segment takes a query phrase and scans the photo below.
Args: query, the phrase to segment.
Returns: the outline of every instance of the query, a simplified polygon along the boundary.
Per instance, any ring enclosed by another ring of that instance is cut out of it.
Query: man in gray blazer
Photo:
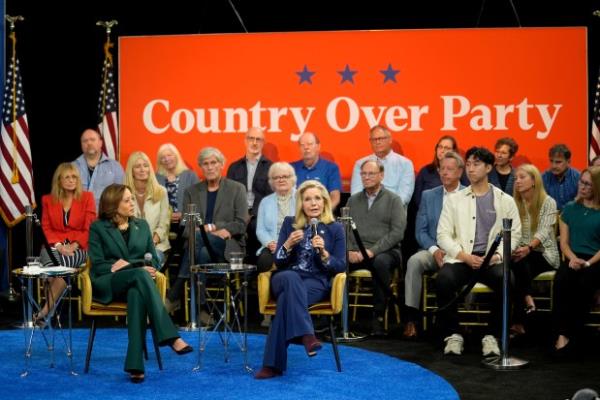
[[[422,277],[425,272],[432,273],[438,270],[443,264],[444,251],[437,246],[437,226],[444,202],[447,197],[463,188],[459,182],[464,170],[464,162],[460,155],[453,151],[448,151],[440,161],[439,175],[443,184],[423,192],[416,219],[415,236],[421,250],[410,257],[407,264],[407,269],[405,277],[405,301],[406,309],[404,315],[405,322],[404,337],[413,338],[417,337],[416,321],[418,321],[422,286]]]
[[[406,226],[406,216],[401,198],[389,190],[383,187],[384,167],[382,163],[377,160],[368,159],[363,162],[360,168],[360,175],[364,189],[350,197],[346,205],[350,208],[350,215],[355,223],[369,259],[365,259],[352,237],[349,246],[348,258],[351,270],[366,268],[372,269],[374,288],[373,302],[374,310],[372,328],[372,335],[377,336],[385,335],[383,320],[388,292],[393,270],[401,266],[401,256],[400,243],[403,237]]]
[[[195,203],[202,220],[202,227],[196,229],[196,262],[200,264],[214,262],[224,262],[228,260],[232,252],[245,252],[245,237],[248,214],[246,190],[242,184],[226,178],[222,175],[225,159],[222,153],[217,148],[207,147],[202,149],[198,157],[198,163],[202,170],[205,180],[191,186],[184,192],[183,209],[187,211],[187,204]],[[181,295],[184,283],[190,277],[187,243],[177,279],[171,289],[168,298],[167,309],[175,309]],[[209,244],[217,259],[212,259],[199,229],[205,229]],[[183,238],[188,238],[190,233],[185,229]]]

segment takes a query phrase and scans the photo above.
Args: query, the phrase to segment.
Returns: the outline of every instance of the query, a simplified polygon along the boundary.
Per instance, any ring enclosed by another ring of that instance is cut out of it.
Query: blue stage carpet
[[[211,337],[203,357],[204,367],[198,372],[191,371],[197,361],[197,352],[179,357],[166,347],[161,348],[164,370],[159,372],[151,343],[149,359],[146,363],[146,381],[138,385],[131,384],[122,369],[128,333],[123,329],[101,329],[97,331],[90,371],[83,375],[83,370],[88,330],[73,330],[74,366],[78,376],[70,376],[62,338],[56,337],[56,368],[49,368],[50,356],[38,331],[34,338],[34,352],[31,360],[30,374],[24,378],[19,377],[24,368],[24,335],[22,330],[0,331],[0,399],[77,399],[81,400],[138,399],[246,399],[276,400],[293,399],[381,399],[386,398],[419,399],[459,399],[458,394],[447,381],[422,367],[382,354],[340,345],[343,373],[337,373],[331,347],[327,343],[315,358],[307,358],[302,346],[289,346],[288,370],[283,377],[262,381],[255,380],[243,370],[243,357],[238,348],[232,347],[229,363],[224,363],[223,350],[217,337]],[[265,335],[249,335],[249,365],[260,369]],[[193,333],[183,333],[183,337],[197,349],[198,335]]]

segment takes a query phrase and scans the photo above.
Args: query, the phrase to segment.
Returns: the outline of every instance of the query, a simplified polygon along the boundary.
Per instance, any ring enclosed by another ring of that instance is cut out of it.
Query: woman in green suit
[[[89,240],[89,255],[91,262],[90,274],[95,301],[105,304],[118,300],[127,302],[129,340],[124,370],[129,373],[132,381],[136,383],[142,382],[144,378],[143,345],[145,338],[146,325],[148,318],[159,345],[168,345],[178,354],[185,354],[194,350],[181,339],[166,310],[153,280],[159,265],[148,224],[145,220],[133,218],[134,206],[131,190],[127,186],[119,184],[111,184],[103,191],[99,204],[99,219],[91,225]],[[144,266],[144,256],[147,252],[152,255],[152,266]]]

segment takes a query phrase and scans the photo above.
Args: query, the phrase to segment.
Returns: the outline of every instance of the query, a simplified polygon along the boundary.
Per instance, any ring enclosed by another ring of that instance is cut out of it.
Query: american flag
[[[35,208],[35,202],[33,186],[33,174],[28,125],[25,109],[25,104],[18,59],[13,58],[6,72],[6,79],[3,98],[0,150],[1,154],[0,161],[0,213],[8,226],[14,226],[25,217],[25,208],[28,204]]]
[[[102,74],[102,82],[99,99],[99,118],[98,129],[103,138],[103,151],[109,159],[117,159],[119,138],[117,114],[117,108],[113,70],[112,59],[105,58]]]
[[[596,86],[595,97],[593,115],[592,128],[590,137],[589,142],[589,159],[590,161],[597,156],[600,155],[600,74],[599,72],[598,81]]]

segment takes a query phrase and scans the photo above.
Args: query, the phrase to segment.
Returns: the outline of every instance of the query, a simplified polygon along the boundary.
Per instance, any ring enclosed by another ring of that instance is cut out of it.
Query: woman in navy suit
[[[256,379],[266,379],[281,375],[286,368],[287,360],[287,346],[294,342],[302,342],[309,357],[315,356],[321,345],[315,336],[311,318],[308,312],[309,305],[323,300],[329,295],[331,288],[330,278],[337,273],[345,271],[346,265],[346,252],[343,226],[335,221],[331,209],[331,200],[326,188],[317,181],[310,180],[304,182],[298,189],[296,195],[296,210],[295,217],[285,217],[280,231],[274,259],[277,269],[273,274],[271,280],[271,290],[277,301],[277,308],[266,343],[263,366],[255,376]],[[316,235],[312,229],[316,224]]]

